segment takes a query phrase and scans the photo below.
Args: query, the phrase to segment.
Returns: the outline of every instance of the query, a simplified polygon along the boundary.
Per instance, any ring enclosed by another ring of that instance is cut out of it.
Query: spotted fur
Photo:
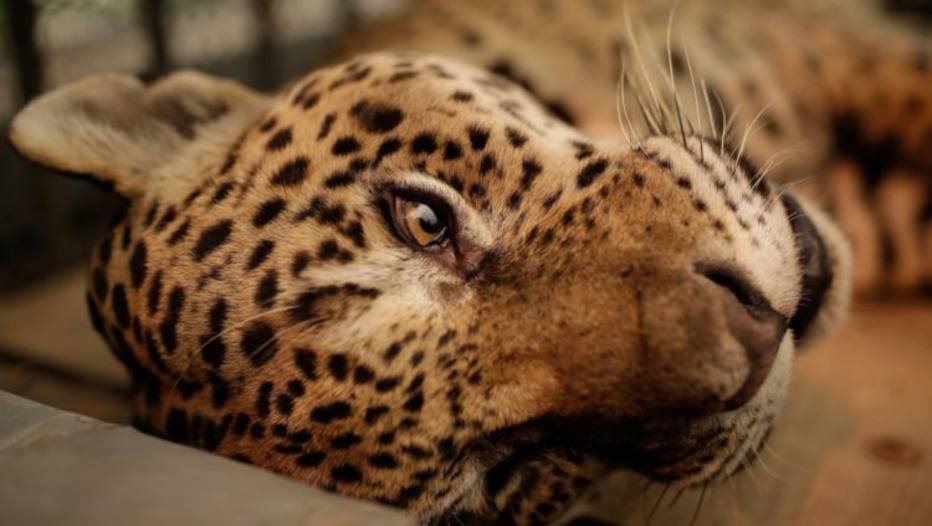
[[[12,124],[11,137],[19,151],[50,166],[106,182],[128,199],[127,211],[91,255],[88,302],[92,323],[132,374],[137,425],[153,433],[273,470],[329,490],[407,508],[426,524],[475,519],[524,524],[542,523],[559,516],[588,485],[609,468],[626,467],[682,487],[724,477],[752,460],[769,431],[783,399],[794,349],[841,319],[847,302],[848,260],[845,244],[828,219],[805,201],[752,178],[748,162],[726,154],[701,135],[644,137],[638,147],[593,139],[563,122],[523,88],[491,72],[438,56],[377,52],[313,72],[273,98],[194,72],[178,73],[147,87],[125,76],[104,75],[66,86],[31,103]],[[400,193],[443,204],[454,218],[451,251],[428,252],[409,245],[393,228],[390,199]]]
[[[650,76],[653,89],[666,87],[672,71],[682,112],[707,134],[728,124],[728,140],[772,179],[787,183],[828,206],[852,240],[855,257],[854,285],[861,294],[915,293],[932,287],[932,65],[932,43],[927,22],[915,22],[883,12],[881,3],[870,0],[771,1],[767,0],[657,0],[556,2],[549,0],[459,0],[439,2],[423,0],[395,19],[371,25],[343,39],[344,53],[388,49],[409,49],[448,55],[492,70],[533,91],[554,114],[595,136],[616,137],[627,124],[616,119],[616,92],[622,77]],[[644,81],[628,102],[633,112],[639,98],[651,100]],[[645,125],[633,117],[635,129]],[[711,113],[701,92],[706,90]]]

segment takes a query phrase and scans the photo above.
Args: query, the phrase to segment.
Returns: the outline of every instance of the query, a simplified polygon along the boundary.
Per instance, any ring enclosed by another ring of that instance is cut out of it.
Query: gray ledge
[[[394,510],[327,493],[260,469],[149,436],[128,427],[109,424],[28,401],[0,391],[0,522],[6,526],[47,525],[160,525],[278,525],[301,526],[414,525],[412,519]]]

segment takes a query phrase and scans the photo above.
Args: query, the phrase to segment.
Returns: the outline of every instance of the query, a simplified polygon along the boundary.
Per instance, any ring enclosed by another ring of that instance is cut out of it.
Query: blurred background
[[[799,359],[797,379],[782,425],[762,466],[708,499],[701,524],[932,524],[932,470],[929,458],[932,439],[932,307],[928,302],[858,303],[847,329]],[[0,130],[4,130],[17,109],[37,94],[94,72],[120,70],[151,79],[176,68],[194,68],[239,80],[254,88],[270,90],[314,66],[338,35],[367,21],[402,12],[407,0],[0,0]],[[0,390],[115,423],[129,423],[125,374],[89,326],[83,300],[83,262],[117,208],[115,198],[87,183],[46,172],[16,156],[6,140],[0,140]],[[658,487],[646,491],[618,478],[595,498],[604,516],[623,516],[640,525],[658,497]],[[690,491],[666,517],[661,512],[655,524],[687,524],[700,495]],[[889,9],[932,18],[931,0],[884,0]]]

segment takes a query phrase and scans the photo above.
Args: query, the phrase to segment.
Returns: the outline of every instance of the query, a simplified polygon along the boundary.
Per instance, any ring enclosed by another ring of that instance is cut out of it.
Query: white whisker
[[[740,113],[741,107],[740,103],[725,120],[723,126],[723,130],[721,138],[720,153],[721,157],[725,155],[725,149],[726,139],[732,124],[737,120],[737,115]],[[714,92],[721,106],[724,116],[725,114],[723,102],[716,92]]]
[[[701,108],[694,71],[693,70],[689,53],[688,48],[684,43],[683,48],[694,97],[694,101],[697,121],[697,126],[699,134],[703,134],[704,130],[702,125]],[[700,140],[699,142],[700,154],[700,160],[704,163],[704,141]],[[706,102],[708,102],[707,93],[706,95]]]
[[[655,117],[651,115],[651,113],[648,108],[645,108],[645,104],[640,95],[637,91],[635,95],[640,110],[651,133],[655,135],[666,134],[655,120]]]
[[[638,150],[644,150],[640,142],[639,135],[633,124],[628,111],[626,101],[626,87],[627,83],[626,70],[626,64],[623,60],[622,66],[621,102],[622,109],[626,122],[632,133],[637,144]]]
[[[710,100],[708,90],[706,84],[705,79],[700,79],[701,89],[703,94],[708,115],[709,123],[712,129],[712,137],[717,139],[718,135],[718,131],[717,126],[714,119]],[[724,121],[724,115],[723,118]]]
[[[768,209],[793,187],[811,180],[815,178],[815,175],[811,175],[783,185],[780,188],[773,196],[772,198],[765,203],[764,208],[770,210]]]
[[[641,52],[641,47],[638,42],[638,38],[637,33],[633,30],[632,19],[628,10],[627,2],[624,7],[625,13],[625,23],[632,49],[634,50],[636,61],[640,67],[643,79],[647,85],[647,90],[655,107],[659,114],[657,120],[659,121],[663,114],[660,98],[656,89],[650,79],[650,76],[646,68],[646,62]],[[655,122],[657,130],[663,129],[659,122]],[[654,131],[654,133],[660,133],[660,131]],[[641,103],[642,107],[643,114],[643,103]]]
[[[667,75],[663,66],[663,62],[657,53],[656,49],[652,46],[648,45],[644,54],[649,54],[650,64],[657,71],[658,77],[657,101],[659,101],[658,108],[664,133],[668,133],[667,126],[668,124],[672,127],[674,123],[673,119],[675,110],[670,108],[668,99],[661,91],[663,87],[658,81],[665,79]],[[639,27],[645,41],[650,42],[650,33],[645,24],[641,23]],[[671,89],[675,104],[676,102],[676,91]]]
[[[670,90],[673,96],[676,114],[680,132],[684,148],[688,148],[682,114],[682,110],[675,82],[675,75],[672,56],[672,28],[675,17],[676,10],[680,0],[676,0],[673,5],[669,14],[666,32],[666,50],[669,75],[668,81],[670,86]]]
[[[249,322],[268,315],[288,311],[295,308],[293,305],[288,307],[283,307],[265,310],[257,314],[246,318],[221,331],[204,341],[201,345],[200,350],[202,350],[219,338],[232,332]]]
[[[753,132],[758,120],[759,120],[772,105],[772,103],[768,103],[759,111],[746,127],[745,132],[736,156],[736,159],[740,159],[744,152],[747,141]]]

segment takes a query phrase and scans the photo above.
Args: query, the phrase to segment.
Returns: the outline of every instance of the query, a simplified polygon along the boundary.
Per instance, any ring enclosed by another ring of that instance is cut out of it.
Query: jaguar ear
[[[228,147],[249,123],[254,122],[268,106],[269,99],[235,82],[188,71],[173,73],[148,87],[132,76],[121,74],[99,74],[61,87],[36,99],[19,112],[10,126],[10,139],[17,150],[35,161],[55,169],[87,176],[113,186],[117,192],[132,199],[152,190],[180,183],[192,170],[180,169],[210,153]]]

